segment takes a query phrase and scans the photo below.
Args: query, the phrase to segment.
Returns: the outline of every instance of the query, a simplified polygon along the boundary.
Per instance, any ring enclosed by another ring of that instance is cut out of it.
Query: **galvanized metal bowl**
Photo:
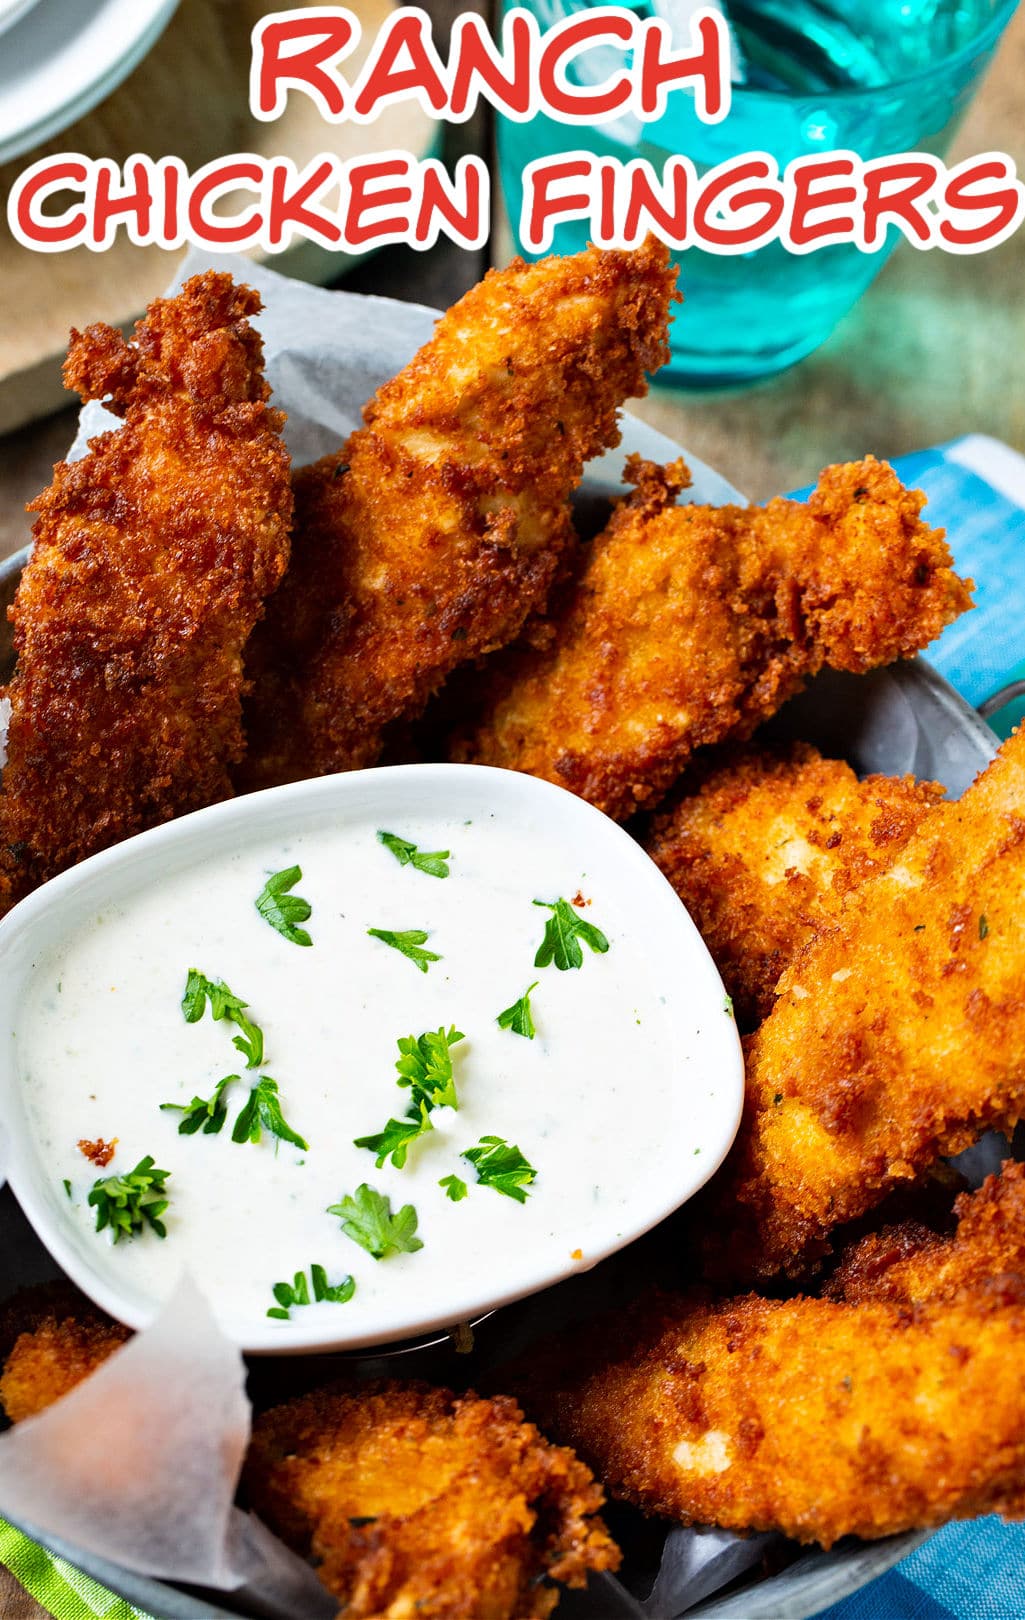
[[[777,733],[803,738],[829,754],[844,757],[859,771],[906,772],[940,780],[957,797],[996,751],[993,733],[925,661],[919,659],[865,676],[822,674],[773,723]],[[698,1620],[804,1620],[875,1579],[919,1545],[925,1535],[913,1532],[870,1544],[849,1539],[828,1551],[806,1550],[772,1578],[748,1580],[727,1595],[714,1595],[688,1612]],[[189,1591],[114,1566],[52,1536],[37,1538],[107,1587],[160,1620],[239,1620],[227,1594]],[[624,455],[633,451],[662,462],[680,455],[680,447],[633,418],[625,417],[622,447],[588,471],[582,505],[596,511],[616,489]],[[0,1290],[54,1271],[18,1213],[9,1192],[1,1194],[0,1205]],[[608,1576],[581,1595],[568,1594],[558,1613],[590,1620],[629,1613],[627,1594]],[[717,502],[740,497],[717,474],[692,461],[694,499]],[[27,551],[0,562],[0,615],[12,601]],[[0,682],[8,677],[14,657],[7,618],[0,617]],[[444,1362],[444,1340],[434,1339],[431,1346],[415,1346],[436,1364],[429,1370],[438,1376],[437,1360]],[[405,1356],[400,1371],[423,1373],[418,1356]],[[310,1382],[326,1376],[321,1366]]]

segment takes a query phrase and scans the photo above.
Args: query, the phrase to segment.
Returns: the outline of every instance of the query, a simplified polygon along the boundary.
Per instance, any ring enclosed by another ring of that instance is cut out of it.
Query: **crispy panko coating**
[[[823,1291],[827,1297],[855,1303],[874,1299],[915,1304],[953,1299],[961,1292],[1006,1275],[1025,1276],[1025,1164],[1006,1160],[999,1175],[990,1175],[976,1192],[960,1194],[954,1205],[959,1224],[953,1235],[941,1235],[918,1223],[902,1223],[867,1235],[846,1252]]]
[[[479,729],[453,743],[453,756],[531,773],[569,788],[619,820],[659,800],[699,745],[747,736],[824,665],[860,672],[919,651],[970,603],[967,586],[953,573],[944,536],[919,520],[924,496],[904,490],[890,467],[873,459],[827,469],[807,504],[779,499],[762,508],[673,505],[687,475],[681,462],[664,469],[631,456],[625,475],[636,492],[619,504],[560,612],[548,623],[548,645],[519,650],[501,662],[490,707]]]
[[[914,1306],[873,1301],[855,1306],[808,1298],[779,1301],[750,1296],[711,1304],[685,1297],[651,1299],[610,1325],[591,1323],[584,1334],[545,1348],[524,1376],[524,1399],[538,1420],[589,1462],[612,1495],[678,1520],[740,1530],[779,1530],[796,1539],[829,1545],[845,1534],[871,1538],[996,1511],[1020,1517],[1025,1467],[1025,1391],[1019,1371],[1025,1340],[1025,1291],[1020,1278],[942,1304]]]
[[[119,332],[100,324],[72,334],[64,381],[87,399],[103,398],[125,421],[119,430],[95,437],[82,461],[57,464],[52,485],[36,502],[35,544],[11,611],[19,660],[8,694],[12,711],[0,802],[0,866],[16,898],[58,871],[139,830],[230,795],[229,769],[242,755],[241,704],[244,645],[287,564],[292,503],[288,459],[280,437],[283,416],[268,407],[260,340],[245,317],[261,308],[257,294],[220,272],[191,278],[178,296],[154,302],[129,345]]]
[[[798,744],[786,753],[742,747],[683,779],[680,797],[656,818],[643,843],[688,908],[719,969],[742,1028],[752,1029],[770,1012],[779,975],[820,925],[838,913],[844,896],[870,877],[890,866],[944,789],[937,784],[879,775],[860,781],[846,762],[824,758],[810,745]]]
[[[25,1290],[0,1309],[0,1359],[4,1360],[0,1383],[0,1407],[14,1424],[40,1413],[69,1392],[132,1336],[129,1330],[106,1316],[69,1285],[60,1284]]]
[[[291,571],[251,649],[255,690],[245,709],[251,747],[240,778],[250,788],[375,763],[386,726],[417,713],[453,669],[513,640],[529,614],[543,607],[564,551],[574,538],[567,503],[588,459],[618,442],[617,407],[647,389],[643,375],[668,359],[667,320],[675,283],[666,248],[653,241],[634,252],[587,252],[494,270],[439,320],[433,338],[364,410],[365,424],[340,451],[299,472],[296,479],[297,524]]]
[[[426,1620],[537,1620],[550,1614],[559,1597],[550,1580],[581,1587],[589,1571],[616,1568],[620,1557],[597,1514],[604,1496],[587,1469],[567,1450],[549,1445],[508,1397],[485,1400],[421,1384],[381,1383],[320,1391],[270,1411],[257,1419],[244,1475],[247,1498],[262,1518],[298,1552],[314,1554],[323,1583],[341,1600],[346,1620],[405,1620],[415,1614]]]
[[[1025,731],[1019,729],[959,802],[936,804],[891,868],[849,895],[838,922],[823,925],[781,977],[776,1005],[747,1046],[745,1113],[736,1144],[705,1205],[708,1272],[746,1278],[789,1272],[827,1251],[830,1230],[874,1207],[893,1186],[916,1177],[938,1157],[961,1152],[989,1127],[1008,1133],[1025,1113],[1025,989],[1021,967],[1021,919],[1025,905]]]

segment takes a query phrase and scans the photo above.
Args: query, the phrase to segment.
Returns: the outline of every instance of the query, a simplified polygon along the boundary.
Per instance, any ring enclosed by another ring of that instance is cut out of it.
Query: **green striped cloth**
[[[156,1620],[105,1589],[62,1559],[40,1547],[5,1520],[0,1517],[0,1560],[41,1606],[56,1620]]]

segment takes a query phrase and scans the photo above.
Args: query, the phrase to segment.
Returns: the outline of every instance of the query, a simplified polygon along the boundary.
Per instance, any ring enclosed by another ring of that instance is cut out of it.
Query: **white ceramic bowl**
[[[483,766],[433,764],[386,767],[301,782],[217,805],[151,830],[95,856],[33,892],[0,923],[0,1115],[7,1126],[11,1187],[40,1238],[71,1279],[109,1313],[137,1328],[149,1322],[176,1273],[173,1220],[164,1244],[147,1231],[126,1249],[93,1230],[93,1211],[66,1196],[59,1171],[42,1154],[25,1092],[26,1040],[17,1034],[36,974],[49,984],[47,960],[75,930],[148,894],[160,896],[177,875],[209,861],[219,872],[238,850],[294,845],[298,834],[341,833],[375,848],[375,828],[414,826],[420,817],[517,827],[551,871],[586,872],[643,975],[650,999],[664,1004],[643,1037],[645,1058],[627,1074],[594,1074],[593,1099],[583,1117],[573,1093],[539,1072],[538,1103],[552,1131],[562,1126],[587,1168],[581,1213],[549,1178],[545,1215],[535,1199],[519,1240],[508,1244],[508,1224],[517,1206],[491,1198],[473,1219],[488,1241],[467,1224],[469,1206],[433,1213],[439,1238],[419,1255],[397,1257],[381,1285],[342,1310],[300,1311],[286,1327],[265,1317],[269,1298],[235,1308],[215,1294],[209,1299],[224,1329],[246,1352],[287,1354],[382,1345],[468,1320],[557,1282],[585,1265],[591,1267],[653,1227],[694,1194],[719,1167],[736,1133],[743,1099],[743,1057],[720,977],[694,924],[656,865],[625,831],[587,803],[548,782]],[[333,1104],[326,1164],[323,1129],[298,1175],[353,1187],[361,1180],[380,1181],[341,1120],[372,1118],[381,1106],[372,1074],[347,1073],[338,1051],[328,1059],[345,1077]],[[322,949],[270,961],[267,994],[300,1008],[307,979],[319,972],[317,1006],[337,995],[350,942],[340,939],[332,956]],[[260,1196],[251,1160],[217,1138],[194,1139],[233,1187],[232,1206]],[[153,1085],[153,1129],[168,1133],[169,1142],[154,1149],[161,1164],[180,1141],[156,1105],[167,1093],[143,1063],[122,1074],[126,1092]],[[347,1011],[346,1019],[379,1020],[395,963],[370,961],[367,1011]],[[625,1106],[644,1127],[644,1162],[622,1149],[615,1122]],[[314,1063],[287,1082],[300,1118],[304,1083],[322,1086]],[[413,974],[408,993],[423,994],[436,1019],[441,991]],[[236,1267],[254,1264],[250,1248],[224,1271],[224,1294]],[[281,978],[295,962],[300,978],[294,993]],[[200,940],[205,920],[189,912],[189,926]],[[381,888],[392,876],[392,863],[381,860]],[[590,1180],[602,1186],[603,1199],[591,1203]],[[240,1224],[238,1241],[247,1242],[249,1218]],[[413,1016],[396,1007],[397,1026]],[[167,948],[178,962],[178,935]],[[525,1071],[524,1096],[535,1096]]]
[[[0,55],[0,162],[5,162],[32,149],[81,118],[116,88],[148,52],[177,8],[179,0],[49,0],[24,6],[17,0],[13,12],[0,1],[0,31],[8,29]]]

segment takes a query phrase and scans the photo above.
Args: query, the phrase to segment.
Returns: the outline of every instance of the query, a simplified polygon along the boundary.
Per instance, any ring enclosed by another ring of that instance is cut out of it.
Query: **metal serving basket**
[[[995,753],[995,736],[979,717],[924,660],[918,659],[862,677],[823,673],[772,722],[775,734],[805,739],[833,756],[845,757],[860,772],[912,773],[941,781],[956,798]],[[781,1548],[794,1554],[792,1560],[770,1577],[751,1577],[686,1611],[696,1619],[803,1620],[874,1580],[926,1538],[912,1532],[872,1544],[849,1539],[830,1550],[798,1550],[780,1539]],[[130,1572],[50,1537],[36,1537],[107,1587],[159,1620],[239,1620],[228,1594],[190,1591]],[[16,1287],[54,1275],[56,1271],[6,1189],[0,1195],[0,1299]],[[624,454],[634,451],[663,462],[680,454],[679,445],[626,416],[621,449],[588,472],[584,505],[599,507],[616,488]],[[672,1620],[639,1606],[619,1582],[607,1576],[595,1581],[585,1594],[565,1594],[557,1612],[570,1620],[609,1620],[631,1614],[651,1620]],[[443,1383],[448,1349],[436,1345],[419,1355],[405,1354],[394,1372],[432,1376]],[[739,496],[716,475],[692,461],[693,498],[717,503]],[[12,601],[27,551],[0,562],[0,615]],[[0,681],[8,679],[13,659],[10,625],[0,617]],[[330,1367],[311,1363],[310,1384],[330,1375]],[[265,1394],[273,1363],[262,1362],[258,1377]],[[392,1354],[378,1358],[381,1366],[392,1362]],[[500,1331],[501,1315],[488,1331]]]

